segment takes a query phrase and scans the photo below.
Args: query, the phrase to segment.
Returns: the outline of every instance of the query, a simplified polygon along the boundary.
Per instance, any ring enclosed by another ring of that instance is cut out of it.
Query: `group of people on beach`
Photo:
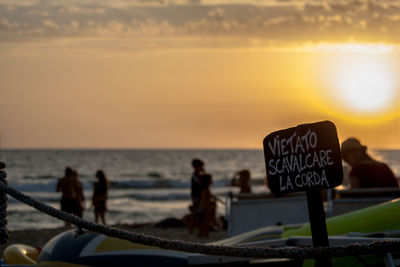
[[[342,158],[351,168],[349,175],[351,188],[395,187],[399,187],[399,182],[392,171],[387,164],[378,161],[372,158],[367,152],[367,147],[361,144],[359,140],[355,138],[349,138],[342,143],[341,148]],[[203,161],[197,158],[192,160],[193,173],[191,177],[191,196],[192,202],[190,206],[190,220],[186,222],[191,234],[198,228],[198,237],[207,237],[212,229],[219,227],[216,217],[217,201],[221,201],[212,194],[210,188],[213,182],[212,175],[206,173]],[[85,198],[83,192],[83,187],[76,170],[66,166],[64,177],[59,179],[57,185],[57,192],[62,192],[61,203],[61,210],[75,215],[81,218],[85,207]],[[106,204],[108,193],[109,182],[105,174],[102,170],[98,170],[95,176],[98,180],[93,185],[92,205],[94,212],[96,224],[100,220],[106,225],[105,215],[107,208]],[[251,184],[250,171],[246,169],[236,172],[231,181],[231,185],[240,187],[240,194],[245,194],[252,193]]]
[[[58,179],[56,191],[62,193],[61,200],[61,210],[68,213],[75,215],[81,218],[85,209],[85,197],[83,191],[83,187],[82,183],[79,178],[78,172],[70,167],[65,167],[65,174],[63,178]],[[101,218],[102,223],[106,225],[105,215],[107,208],[106,203],[108,195],[109,182],[103,170],[98,170],[95,175],[97,179],[93,186],[92,205],[90,208],[94,207],[95,222],[97,223]]]
[[[367,153],[367,147],[355,138],[349,138],[341,144],[342,159],[351,167],[349,177],[351,188],[372,188],[399,187],[399,182],[393,172],[387,164],[376,160]],[[198,228],[198,237],[208,237],[209,231],[219,226],[216,217],[217,201],[221,201],[212,194],[210,188],[213,182],[212,175],[206,173],[203,160],[193,158],[192,162],[193,172],[191,178],[191,196],[192,202],[190,206],[190,219],[185,222],[192,234]],[[82,218],[83,212],[85,209],[85,197],[83,193],[83,185],[79,178],[78,172],[70,167],[65,167],[65,174],[63,178],[58,179],[56,191],[62,193],[61,200],[61,210]],[[100,220],[106,225],[105,215],[107,208],[106,204],[108,196],[109,182],[104,171],[98,170],[94,176],[98,179],[93,185],[93,193],[91,201],[94,211],[94,215],[96,223]],[[241,170],[235,174],[231,181],[231,185],[240,187],[240,194],[251,193],[250,170]],[[5,164],[0,161],[0,170],[5,168]]]

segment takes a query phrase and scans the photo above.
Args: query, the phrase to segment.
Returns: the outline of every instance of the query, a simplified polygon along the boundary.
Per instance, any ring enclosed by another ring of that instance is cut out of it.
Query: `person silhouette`
[[[397,187],[399,187],[399,182],[390,168],[386,163],[380,162],[372,158],[367,152],[367,147],[361,144],[359,140],[355,138],[349,138],[343,142],[341,146],[342,156],[343,160],[351,167],[349,174],[350,183],[352,188]]]
[[[204,167],[204,163],[202,160],[198,159],[193,159],[192,162],[192,166],[194,170],[194,171],[191,177],[191,191],[192,205],[191,209],[193,214],[197,212],[200,203],[201,191],[201,183],[200,178],[205,172]]]
[[[212,183],[213,183],[211,174],[204,174],[200,176],[201,190],[201,194],[198,212],[199,212],[199,228],[198,237],[208,237],[209,232],[211,228],[216,227],[216,198],[211,192],[210,188]]]
[[[82,218],[82,215],[84,207],[84,199],[83,188],[82,184],[79,179],[78,173],[71,168],[66,166],[65,171],[65,177],[58,179],[56,191],[62,193],[61,200],[61,210],[68,213],[73,214],[81,218]],[[66,227],[68,224],[66,222]]]
[[[250,176],[250,171],[246,169],[236,172],[231,181],[231,185],[240,187],[240,193],[252,193],[250,180],[251,174]]]
[[[105,214],[107,210],[106,206],[106,202],[108,197],[108,193],[109,183],[104,171],[100,170],[97,170],[95,177],[99,180],[93,184],[93,189],[92,204],[94,207],[95,222],[97,223],[100,216],[102,222],[105,226],[105,223],[106,225]]]

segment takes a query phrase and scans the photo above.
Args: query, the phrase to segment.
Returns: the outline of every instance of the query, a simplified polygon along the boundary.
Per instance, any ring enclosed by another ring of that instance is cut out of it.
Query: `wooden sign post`
[[[304,124],[291,128],[274,132],[265,137],[263,142],[268,184],[272,192],[277,195],[282,195],[289,192],[293,192],[306,191],[313,244],[315,247],[322,246],[329,246],[322,195],[320,189],[327,189],[336,187],[342,183],[343,177],[342,161],[337,133],[335,125],[330,120],[309,124]],[[331,266],[331,258],[316,258],[316,266]]]

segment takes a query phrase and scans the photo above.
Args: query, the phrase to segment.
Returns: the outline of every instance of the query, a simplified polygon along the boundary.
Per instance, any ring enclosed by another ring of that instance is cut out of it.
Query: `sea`
[[[61,149],[41,150],[35,149],[29,150],[21,149],[15,150],[7,149],[1,151],[1,160],[6,163],[7,181],[10,186],[37,200],[56,208],[60,208],[60,193],[55,191],[58,178],[62,178],[66,166],[70,166],[77,171],[83,184],[86,201],[86,208],[83,218],[94,222],[94,212],[91,206],[91,200],[96,171],[100,169],[105,172],[110,182],[109,198],[107,203],[108,209],[106,219],[108,224],[130,224],[153,223],[160,221],[166,218],[180,218],[189,213],[190,197],[190,180],[192,172],[191,161],[195,158],[202,159],[205,163],[206,172],[213,176],[212,193],[222,201],[218,202],[217,213],[222,216],[226,213],[225,201],[229,192],[238,193],[240,188],[230,186],[230,182],[235,172],[244,169],[250,170],[253,193],[266,193],[270,191],[264,183],[264,179],[266,175],[263,150],[241,150],[237,149],[225,150],[193,150],[121,149],[73,149],[69,150]],[[52,217],[46,215],[14,199],[9,196],[8,207],[8,230],[42,229],[62,227],[64,223]],[[374,150],[370,153],[376,158],[387,163],[393,170],[398,178],[400,175],[400,150]]]

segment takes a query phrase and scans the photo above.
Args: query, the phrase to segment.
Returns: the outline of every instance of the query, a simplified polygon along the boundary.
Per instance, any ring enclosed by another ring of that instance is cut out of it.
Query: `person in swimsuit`
[[[105,215],[105,214],[107,210],[106,202],[108,197],[108,193],[109,183],[107,178],[105,174],[102,170],[98,170],[96,173],[96,177],[98,181],[94,183],[93,194],[92,199],[92,203],[94,207],[95,222],[98,223],[99,219],[100,218],[102,219],[101,220],[104,225],[106,224]]]

